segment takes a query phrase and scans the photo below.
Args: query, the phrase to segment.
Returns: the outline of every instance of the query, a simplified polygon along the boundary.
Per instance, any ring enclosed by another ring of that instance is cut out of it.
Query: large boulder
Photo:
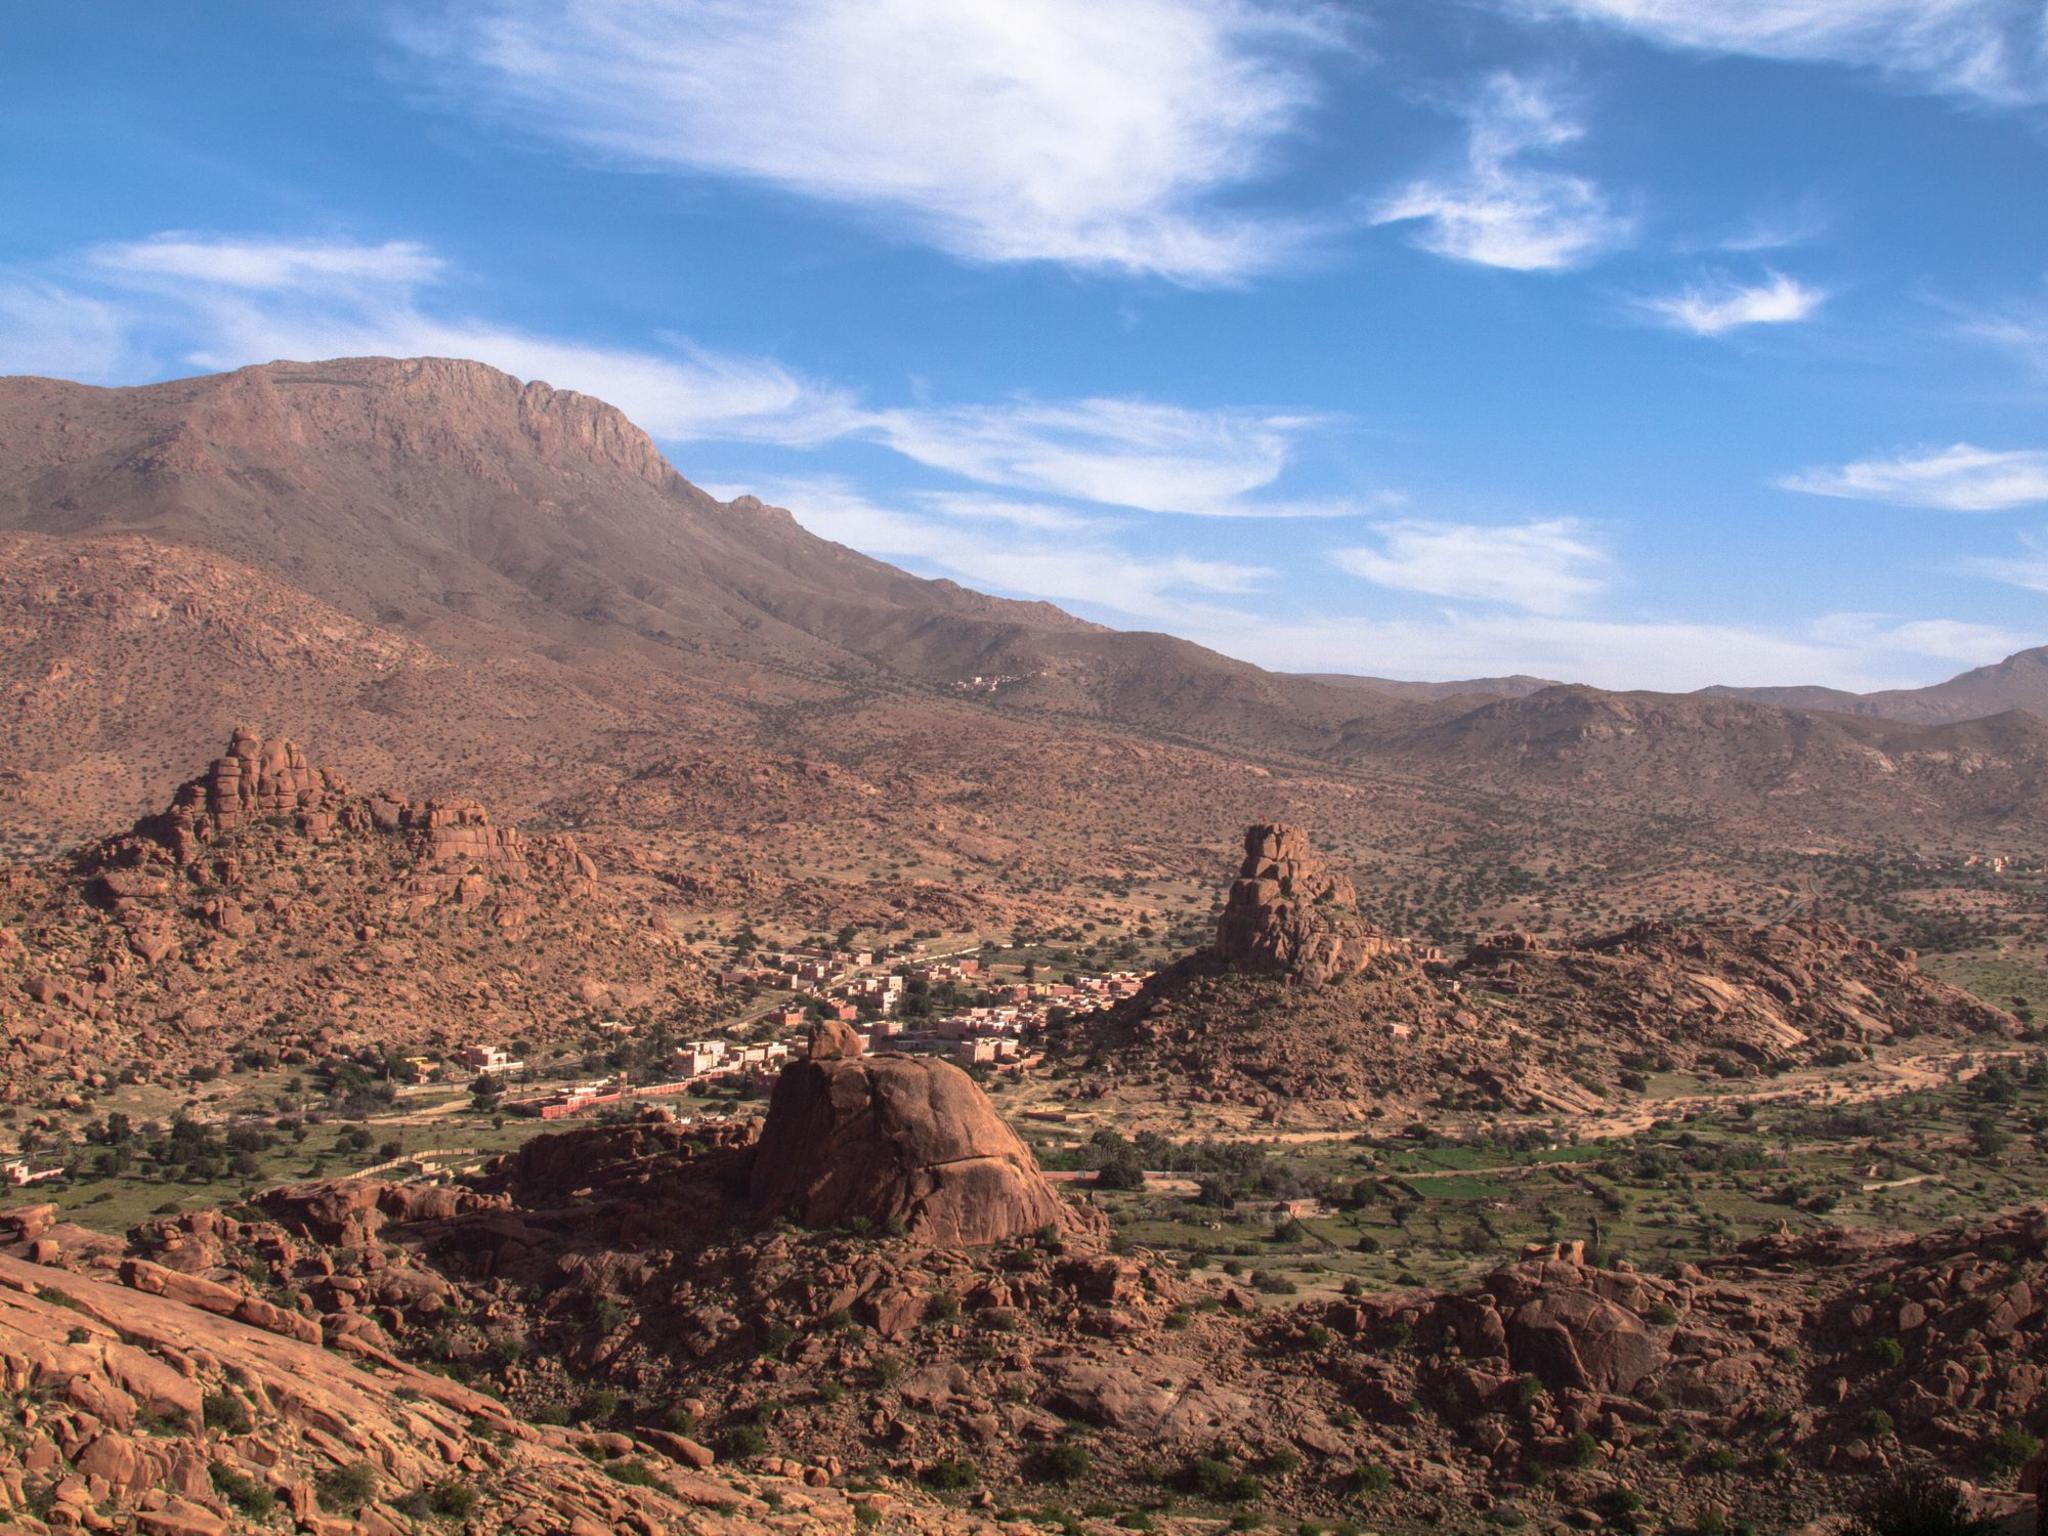
[[[1666,1351],[1633,1313],[1586,1290],[1547,1290],[1516,1309],[1507,1326],[1514,1366],[1537,1376],[1552,1391],[1576,1390],[1627,1393],[1665,1364]]]
[[[787,1066],[777,1083],[750,1174],[749,1193],[753,1206],[818,1227],[901,1221],[915,1240],[945,1246],[985,1244],[1079,1221],[1078,1214],[1055,1194],[1030,1154],[966,1072],[933,1057],[887,1056],[818,1057]]]

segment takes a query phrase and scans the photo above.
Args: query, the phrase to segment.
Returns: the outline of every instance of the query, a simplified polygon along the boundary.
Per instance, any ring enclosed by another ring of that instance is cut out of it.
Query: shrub
[[[2019,1426],[2008,1426],[1992,1437],[1987,1448],[1987,1459],[1994,1468],[2003,1471],[2016,1471],[2034,1460],[2042,1452],[2042,1441]]]
[[[367,1463],[355,1463],[331,1469],[318,1475],[314,1482],[322,1504],[337,1512],[352,1511],[370,1500],[375,1492],[376,1483],[374,1471]]]
[[[617,1482],[631,1486],[652,1487],[661,1485],[654,1471],[644,1462],[635,1457],[606,1463],[604,1473]]]
[[[572,1416],[573,1421],[579,1423],[607,1423],[617,1415],[620,1407],[620,1395],[609,1389],[599,1388],[590,1392],[579,1402]]]
[[[927,1298],[923,1313],[924,1321],[941,1322],[954,1318],[959,1313],[959,1302],[952,1294],[945,1292],[936,1292]]]
[[[768,1448],[768,1438],[760,1427],[749,1423],[729,1428],[720,1438],[718,1449],[720,1455],[726,1460],[743,1460],[764,1454]]]
[[[1041,1481],[1064,1484],[1073,1482],[1087,1475],[1092,1465],[1092,1456],[1087,1447],[1076,1441],[1060,1441],[1049,1448],[1038,1458],[1035,1471]]]
[[[1568,1463],[1579,1468],[1591,1467],[1599,1458],[1599,1443],[1589,1431],[1581,1430],[1572,1437],[1565,1456]]]
[[[212,1486],[237,1511],[253,1519],[266,1519],[275,1508],[276,1500],[274,1492],[237,1470],[217,1462],[208,1469]]]
[[[1355,1468],[1350,1475],[1349,1482],[1353,1491],[1360,1494],[1373,1495],[1384,1493],[1391,1487],[1392,1477],[1388,1468],[1378,1463],[1364,1463]]]
[[[859,1503],[853,1507],[853,1517],[856,1525],[863,1528],[868,1528],[878,1525],[881,1519],[880,1513],[871,1503]]]
[[[955,1491],[972,1486],[977,1480],[976,1470],[970,1462],[956,1459],[936,1463],[926,1468],[920,1476],[920,1480],[926,1487],[935,1491]]]
[[[1182,1477],[1183,1484],[1191,1493],[1214,1502],[1235,1503],[1245,1502],[1259,1496],[1261,1488],[1256,1478],[1218,1457],[1210,1456],[1193,1459],[1185,1468]]]
[[[1957,1484],[1930,1471],[1908,1471],[1897,1474],[1864,1494],[1851,1508],[1848,1527],[1849,1536],[1988,1536],[1993,1527],[1989,1522],[1973,1519],[1968,1513],[1963,1491]]]
[[[203,1421],[206,1428],[230,1434],[246,1434],[253,1428],[253,1421],[247,1406],[240,1396],[226,1389],[204,1395],[202,1406]]]
[[[1886,1337],[1877,1339],[1873,1346],[1873,1353],[1882,1366],[1894,1368],[1904,1363],[1905,1351],[1903,1346],[1897,1338]]]
[[[480,1496],[472,1486],[459,1480],[452,1479],[431,1486],[417,1489],[397,1505],[403,1511],[416,1517],[434,1516],[453,1521],[466,1520],[480,1501]]]

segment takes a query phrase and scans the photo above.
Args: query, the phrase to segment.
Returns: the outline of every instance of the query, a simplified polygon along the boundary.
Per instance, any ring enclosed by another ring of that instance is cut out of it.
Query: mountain
[[[1876,716],[1811,712],[1723,696],[1612,693],[1560,685],[1518,698],[1498,700],[1398,736],[1385,744],[1386,761],[1529,794],[1651,800],[1670,813],[1715,816],[1738,806],[1767,806],[1821,824],[1898,824],[1901,818],[1959,816],[1983,826],[2029,822],[2048,776],[2048,720],[2021,710],[1941,725],[1917,725]]]
[[[352,776],[425,796],[477,796],[525,823],[578,827],[610,863],[677,880],[744,861],[723,892],[762,904],[790,897],[828,926],[905,910],[943,887],[928,872],[1008,864],[1007,897],[949,889],[985,909],[1032,885],[1026,867],[1112,846],[1193,873],[1214,819],[1294,814],[1286,798],[1351,799],[1360,836],[1401,843],[1513,814],[1459,797],[1570,799],[1605,825],[1682,806],[1806,837],[1911,822],[1914,833],[2032,826],[2048,748],[2027,715],[1925,725],[1734,698],[1617,695],[1519,677],[1430,685],[1269,672],[1166,635],[1110,631],[1043,604],[1000,599],[917,577],[810,534],[787,512],[746,496],[722,503],[685,480],[624,415],[599,401],[458,360],[362,358],[264,366],[124,390],[15,377],[0,386],[0,835],[0,847],[39,858],[133,820],[246,719],[288,731]],[[1994,684],[1957,679],[1951,714],[1993,699]]]
[[[1918,724],[1965,721],[2021,709],[2048,718],[2048,647],[2036,647],[1929,687],[1881,691],[1862,695],[1821,688],[1712,688],[1702,692],[1790,708],[1875,716]]]
[[[502,775],[520,759],[578,752],[596,731],[646,729],[653,718],[715,736],[732,722],[905,686],[1006,708],[1290,750],[1324,750],[1363,719],[1399,706],[1345,688],[1265,672],[1168,636],[1109,632],[1044,604],[1003,600],[914,576],[809,534],[786,512],[745,496],[723,504],[684,480],[622,414],[598,401],[460,361],[370,359],[269,365],[135,389],[101,389],[43,379],[0,379],[0,627],[20,642],[0,682],[17,705],[3,742],[24,824],[55,818],[72,837],[148,804],[131,762],[156,775],[196,756],[242,717],[280,718],[346,752],[357,769],[395,761],[407,733],[392,726],[432,713],[449,760],[423,764],[430,790]],[[117,778],[112,804],[54,803],[37,776],[92,761]]]
[[[1498,677],[1432,682],[1396,680],[1370,676],[1335,673],[1298,675],[1330,686],[1390,697],[1431,701],[1468,698],[1520,697],[1559,685],[1557,681],[1520,674]]]

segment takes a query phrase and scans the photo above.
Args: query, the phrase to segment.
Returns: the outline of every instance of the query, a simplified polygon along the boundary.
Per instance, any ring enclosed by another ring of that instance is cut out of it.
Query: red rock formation
[[[1284,824],[1253,824],[1244,836],[1245,857],[1218,925],[1214,953],[1233,969],[1285,974],[1319,984],[1362,969],[1376,956],[1405,951],[1402,943],[1378,932],[1355,915],[1356,893],[1352,883],[1312,856],[1305,831]]]
[[[825,1019],[813,1026],[807,1042],[807,1058],[813,1061],[849,1059],[861,1056],[865,1050],[865,1042],[857,1032],[839,1020]]]
[[[981,1245],[1080,1220],[1054,1192],[1028,1151],[965,1072],[935,1058],[898,1056],[812,1058],[786,1067],[777,1084],[750,1175],[749,1197],[757,1209],[794,1215],[810,1227],[838,1227],[861,1219],[878,1225],[899,1220],[913,1239],[936,1245]]]

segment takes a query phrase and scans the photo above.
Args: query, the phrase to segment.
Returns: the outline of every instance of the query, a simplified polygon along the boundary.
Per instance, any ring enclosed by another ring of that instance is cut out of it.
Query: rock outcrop
[[[901,1224],[912,1239],[929,1244],[970,1246],[995,1242],[1080,1220],[1049,1186],[1029,1151],[996,1113],[972,1078],[952,1064],[928,1057],[816,1055],[785,1068],[774,1092],[750,1176],[749,1197],[759,1211],[790,1214],[811,1227],[839,1227],[862,1221],[878,1226]]]
[[[1214,952],[1227,965],[1237,970],[1287,975],[1318,984],[1362,969],[1377,956],[1404,951],[1406,946],[1376,930],[1355,915],[1356,893],[1352,883],[1312,855],[1305,831],[1285,824],[1253,824],[1244,835],[1245,856],[1218,925]]]
[[[33,953],[33,963],[0,967],[0,1101],[43,1098],[73,1068],[78,1082],[125,1064],[170,1078],[246,1051],[326,1053],[370,1035],[430,1053],[463,1040],[547,1031],[597,1007],[622,1018],[659,1001],[693,1007],[707,985],[674,932],[634,895],[600,886],[596,865],[569,836],[501,825],[476,801],[360,792],[287,739],[238,727],[225,753],[177,789],[165,809],[59,860],[10,868],[0,876],[0,952]],[[265,1006],[250,1006],[247,978],[261,977]]]
[[[1585,1039],[1607,1034],[1627,1040],[1658,1066],[1725,1065],[1731,1073],[1764,1064],[1806,1064],[1831,1051],[1856,1050],[1912,1036],[2010,1038],[2020,1027],[2012,1016],[1922,970],[1913,951],[1859,937],[1833,922],[1805,920],[1761,926],[1725,922],[1688,924],[1648,921],[1582,942],[1544,943],[1525,934],[1498,934],[1477,943],[1455,969],[1459,980],[1486,988],[1557,1037]]]
[[[180,786],[166,812],[139,821],[132,835],[103,846],[95,859],[103,865],[147,863],[148,850],[135,845],[154,842],[180,868],[191,865],[217,842],[253,825],[270,820],[316,840],[341,832],[410,834],[427,863],[437,867],[459,866],[524,882],[536,861],[573,889],[595,885],[596,865],[567,837],[548,838],[532,846],[518,829],[494,825],[486,808],[473,800],[445,798],[409,803],[384,793],[356,796],[340,776],[311,764],[297,744],[286,738],[266,738],[251,727],[237,727],[225,755],[212,763],[206,772]]]

